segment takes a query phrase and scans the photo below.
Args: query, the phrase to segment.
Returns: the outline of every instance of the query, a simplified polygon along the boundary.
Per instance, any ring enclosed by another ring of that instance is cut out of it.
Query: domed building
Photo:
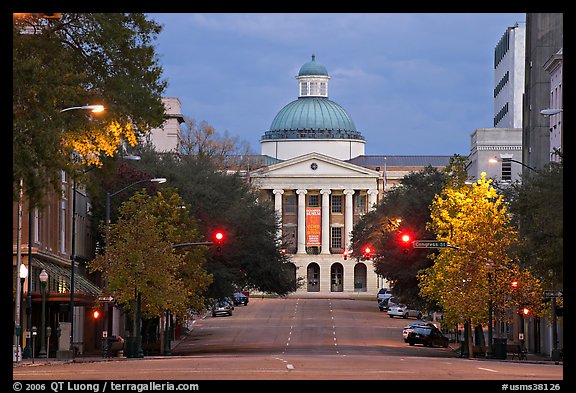
[[[377,201],[381,176],[379,171],[356,165],[345,161],[364,155],[365,140],[357,130],[351,117],[345,109],[328,98],[328,83],[330,78],[325,66],[319,63],[313,55],[311,60],[301,67],[296,78],[298,82],[298,98],[282,108],[273,119],[269,130],[265,132],[261,140],[261,154],[275,159],[276,163],[250,172],[250,181],[261,190],[262,197],[272,199],[282,223],[281,236],[287,252],[295,266],[295,277],[303,279],[304,285],[297,291],[302,292],[344,293],[363,292],[376,293],[380,287],[387,286],[376,274],[370,260],[359,261],[344,257],[349,249],[352,228],[362,215],[373,208]]]
[[[335,102],[328,98],[328,82],[330,78],[325,66],[316,61],[312,54],[312,60],[304,64],[296,77],[298,81],[298,98],[282,108],[275,117],[269,129],[261,139],[261,154],[282,160],[312,152],[326,154],[342,160],[350,159],[364,154],[365,140],[357,130],[351,117],[345,109]]]

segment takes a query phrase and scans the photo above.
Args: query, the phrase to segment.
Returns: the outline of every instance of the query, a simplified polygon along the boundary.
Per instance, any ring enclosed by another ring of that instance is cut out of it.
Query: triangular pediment
[[[323,178],[348,177],[357,178],[378,178],[381,173],[357,165],[346,162],[318,153],[313,152],[256,170],[251,173],[251,178],[261,178],[304,177],[308,178],[312,177]]]

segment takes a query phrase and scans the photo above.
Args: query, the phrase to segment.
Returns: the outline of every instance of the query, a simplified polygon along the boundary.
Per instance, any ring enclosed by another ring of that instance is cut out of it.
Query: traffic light
[[[220,254],[222,250],[221,245],[225,237],[224,232],[221,230],[216,230],[214,233],[213,238],[214,236],[214,242],[216,246],[216,251]]]
[[[407,232],[404,232],[400,233],[400,243],[404,253],[408,253],[412,242],[412,235]]]
[[[366,259],[370,259],[372,255],[372,248],[368,245],[366,246],[365,246],[363,250],[363,254]]]
[[[92,317],[94,320],[98,320],[99,319],[101,315],[101,311],[98,309],[94,309],[92,312]]]
[[[523,307],[521,311],[522,315],[526,316],[530,314],[530,309],[526,307]]]
[[[348,254],[346,250],[343,252],[343,259],[346,260],[348,259]]]
[[[512,289],[514,289],[514,290],[518,288],[518,284],[519,284],[517,280],[513,280],[511,283]]]

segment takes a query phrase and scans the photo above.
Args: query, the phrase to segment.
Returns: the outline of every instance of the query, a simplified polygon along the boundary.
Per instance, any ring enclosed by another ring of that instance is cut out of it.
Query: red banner
[[[306,210],[306,246],[321,246],[321,207],[307,207]]]

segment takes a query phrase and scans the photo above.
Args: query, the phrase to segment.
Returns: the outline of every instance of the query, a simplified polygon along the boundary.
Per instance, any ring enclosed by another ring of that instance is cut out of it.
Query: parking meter
[[[51,335],[52,329],[50,326],[46,328],[46,333],[47,337],[50,337]]]

